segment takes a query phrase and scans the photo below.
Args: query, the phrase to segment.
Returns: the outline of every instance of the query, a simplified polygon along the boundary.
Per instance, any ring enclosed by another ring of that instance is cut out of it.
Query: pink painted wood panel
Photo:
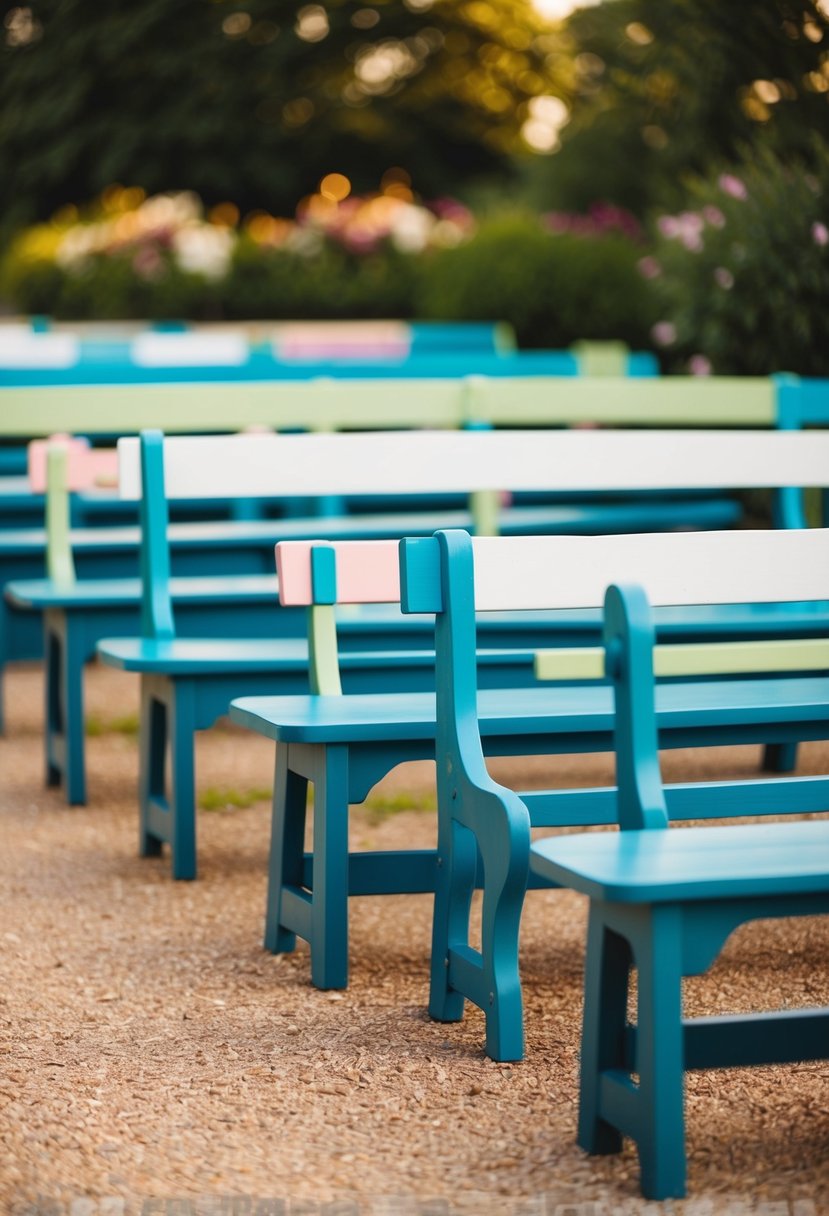
[[[385,541],[354,541],[332,542],[296,541],[279,542],[276,547],[276,560],[280,601],[285,606],[309,605],[313,602],[311,580],[311,548],[322,543],[336,551],[337,603],[398,603],[400,596],[398,541]]]
[[[33,493],[45,493],[47,482],[47,459],[49,447],[56,444],[64,446],[67,451],[67,489],[77,491],[117,486],[117,453],[115,449],[92,449],[84,440],[63,434],[51,436],[48,440],[34,440],[28,446],[28,476]]]

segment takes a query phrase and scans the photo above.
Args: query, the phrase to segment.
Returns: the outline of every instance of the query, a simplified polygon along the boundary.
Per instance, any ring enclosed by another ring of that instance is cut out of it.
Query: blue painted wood
[[[406,760],[436,758],[436,697],[427,693],[351,693],[343,697],[271,695],[233,698],[230,719],[278,743],[265,944],[269,950],[290,950],[295,934],[313,934],[306,907],[314,901],[307,875],[300,881],[299,853],[303,834],[306,782],[315,782],[327,747],[344,745],[348,748],[347,803],[360,804],[384,775]],[[420,855],[407,867],[405,852],[400,854],[397,883],[383,882],[389,860],[356,854],[348,860],[351,870],[360,865],[360,881],[350,886],[350,894],[431,890],[435,881],[446,912],[436,905],[435,934],[449,917],[444,933],[453,946],[447,951],[435,948],[431,1010],[447,1021],[461,1017],[464,998],[477,999],[487,1013],[487,1051],[516,1059],[523,1051],[517,964],[517,925],[513,917],[525,889],[510,873],[503,876],[508,895],[490,901],[494,912],[487,922],[488,956],[496,955],[501,967],[485,967],[482,957],[467,947],[469,896],[481,877],[476,867],[477,845],[466,820],[477,826],[475,811],[450,795],[452,818],[439,815],[439,868],[424,871]],[[781,702],[765,712],[755,707],[756,682],[746,680],[724,685],[712,681],[693,685],[660,685],[657,719],[662,747],[765,740],[765,736],[796,738],[828,736],[824,703],[829,680],[778,680],[765,689],[766,698]],[[613,705],[608,687],[563,687],[552,699],[549,688],[478,690],[477,709],[483,750],[488,756],[609,750],[613,742]],[[555,818],[560,823],[607,822],[607,801],[616,791],[566,791],[571,800]],[[752,814],[757,805],[755,780],[740,794],[732,783],[721,787],[719,814]],[[496,823],[491,829],[489,874],[498,875],[508,854],[508,833]],[[829,804],[825,789],[806,790],[797,778],[799,809]],[[695,817],[702,799],[679,797],[676,817]],[[438,762],[438,782],[459,779],[448,763]],[[330,813],[317,789],[314,815]],[[769,814],[781,809],[773,799],[764,809]],[[340,974],[347,977],[347,956],[342,958]],[[594,804],[597,792],[602,796],[601,815]],[[526,859],[515,862],[526,877]],[[497,816],[481,812],[487,825]],[[311,936],[312,959],[318,942]],[[285,897],[294,912],[284,912]],[[497,805],[495,788],[490,812]]]
[[[733,929],[750,919],[829,913],[829,822],[822,820],[691,828],[685,832],[668,831],[668,806],[659,773],[656,699],[653,674],[653,626],[644,593],[638,588],[609,587],[606,599],[605,645],[615,689],[619,832],[550,838],[531,846],[531,866],[540,877],[585,893],[590,899],[581,1062],[579,1144],[590,1153],[617,1152],[625,1135],[636,1141],[640,1161],[642,1193],[649,1199],[682,1198],[686,1191],[683,1083],[685,1068],[754,1064],[829,1057],[829,1009],[683,1021],[681,978],[709,969]],[[636,1026],[627,1026],[628,976],[634,963],[638,972]],[[826,777],[805,782],[815,790]],[[829,720],[829,699],[822,710]]]
[[[323,532],[328,539],[364,538],[385,539],[417,534],[429,535],[438,527],[472,528],[472,518],[467,510],[358,516],[327,519],[323,530],[318,517],[251,521],[171,524],[169,534],[172,575],[201,575],[267,573],[273,570],[273,546],[281,539],[315,539]],[[503,513],[503,534],[597,532],[651,529],[655,526],[653,514],[634,504],[602,504],[508,509]],[[139,572],[140,531],[133,527],[73,530],[72,547],[79,579],[131,577]],[[34,596],[16,594],[12,607],[0,600],[0,693],[4,666],[13,659],[37,659],[44,655],[41,623],[30,614],[47,606],[61,607],[61,600],[45,596],[42,589]],[[4,592],[10,583],[44,577],[45,535],[42,529],[0,530],[0,585]],[[708,503],[702,515],[692,500],[667,504],[660,510],[659,525],[669,529],[688,526],[724,526],[734,520],[734,503]],[[586,614],[584,623],[595,629],[596,614]],[[0,696],[0,731],[2,727],[2,700]]]
[[[498,967],[513,978],[503,989],[518,992],[517,912],[523,891],[484,886],[483,900],[504,901],[499,960],[473,956],[468,946],[472,856],[493,833],[493,821],[514,822],[512,847],[522,853],[528,826],[606,823],[619,816],[637,823],[663,822],[666,810],[656,763],[639,762],[623,777],[625,808],[618,806],[616,790],[531,793],[522,803],[527,824],[522,823],[511,794],[490,781],[485,772],[483,754],[533,754],[606,750],[612,745],[614,714],[610,688],[600,685],[547,689],[527,689],[494,696],[477,688],[474,661],[475,624],[470,539],[463,534],[440,533],[433,539],[401,542],[402,604],[404,610],[436,610],[439,823],[439,865],[435,908],[430,1009],[439,1019],[459,1019],[466,998],[479,1004],[481,971]],[[829,732],[826,707],[829,682],[817,676],[790,678],[662,682],[656,690],[655,720],[649,720],[645,709],[651,689],[638,683],[619,693],[632,699],[627,718],[631,756],[651,755],[653,739],[662,747],[757,741],[791,747],[800,738],[826,737]],[[741,815],[824,808],[829,804],[825,785],[802,786],[793,806],[786,806],[783,792],[758,795],[758,782],[710,786],[707,797],[685,789],[669,792],[671,814],[681,819],[703,814]],[[523,1047],[520,1013],[496,1017],[487,993],[483,1008],[487,1018],[487,1051],[499,1059],[521,1058]],[[314,723],[284,710],[276,737],[310,739],[324,729],[332,738],[337,730],[325,705]],[[609,615],[632,612],[638,622],[632,645],[638,660],[650,654],[651,636],[642,623],[648,616],[644,602],[632,593],[628,600],[611,601]],[[374,715],[375,729],[386,738],[402,726],[385,698],[383,711]],[[620,662],[620,643],[611,638],[608,659],[611,674]]]
[[[568,351],[526,351],[502,354],[478,350],[464,353],[426,352],[406,358],[374,360],[345,359],[338,361],[279,361],[266,351],[254,351],[243,364],[222,366],[140,366],[128,361],[81,361],[73,367],[57,369],[43,368],[0,371],[0,385],[17,388],[29,388],[65,385],[208,383],[238,383],[254,381],[292,382],[328,377],[343,380],[392,379],[460,379],[472,373],[490,376],[574,376],[578,374],[578,360]],[[639,361],[637,374],[651,374],[646,363]]]

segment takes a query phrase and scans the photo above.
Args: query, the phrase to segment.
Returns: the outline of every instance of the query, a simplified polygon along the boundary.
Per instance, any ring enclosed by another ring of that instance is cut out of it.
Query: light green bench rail
[[[772,379],[725,377],[689,378],[569,377],[471,377],[463,379],[395,380],[321,380],[277,383],[267,382],[106,385],[0,388],[0,437],[31,437],[68,429],[75,433],[120,434],[158,426],[168,432],[237,430],[252,426],[317,429],[363,429],[418,426],[453,427],[475,423],[517,426],[551,426],[593,422],[609,425],[675,426],[772,426],[776,420],[776,385]]]

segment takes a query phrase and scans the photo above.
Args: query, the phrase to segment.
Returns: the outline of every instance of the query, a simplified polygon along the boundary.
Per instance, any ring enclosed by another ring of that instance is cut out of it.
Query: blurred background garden
[[[566,0],[295,0],[119,0],[99,6],[76,0],[37,0],[5,7],[0,62],[0,313],[72,321],[213,321],[383,318],[510,321],[521,347],[562,348],[582,339],[616,339],[658,354],[663,371],[696,373],[829,375],[829,0],[610,0],[575,7]]]

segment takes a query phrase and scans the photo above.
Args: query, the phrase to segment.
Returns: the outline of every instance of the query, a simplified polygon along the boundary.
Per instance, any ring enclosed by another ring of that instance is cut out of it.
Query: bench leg
[[[284,888],[303,888],[303,862],[308,780],[290,768],[291,753],[290,744],[277,744],[276,752],[265,932],[264,948],[274,953],[289,952],[295,948],[296,934],[282,925],[282,898]]]
[[[462,992],[449,986],[450,949],[468,944],[471,901],[475,883],[477,860],[477,845],[473,833],[449,816],[439,816],[439,835],[432,938],[429,1013],[436,1020],[447,1022],[461,1021],[466,997]]]
[[[607,1154],[622,1151],[622,1134],[599,1115],[601,1076],[604,1071],[623,1068],[623,1037],[626,1024],[630,969],[632,958],[629,943],[607,926],[600,909],[591,900],[585,962],[585,983],[581,1059],[579,1116],[577,1142],[584,1150],[593,1154]]]
[[[44,710],[45,726],[45,786],[52,788],[61,785],[62,767],[59,760],[60,743],[63,733],[63,708],[60,693],[60,652],[61,646],[59,638],[45,627],[44,632],[45,670],[44,692],[45,698]]]
[[[684,1061],[684,1030],[682,1022],[682,914],[680,908],[668,906],[624,911],[594,902],[590,910],[586,963],[578,1144],[590,1153],[609,1153],[621,1150],[623,1133],[635,1139],[640,1161],[642,1194],[649,1199],[682,1198],[685,1194]],[[635,958],[638,974],[636,1048],[633,1069],[639,1075],[638,1085],[633,1082],[626,1054],[626,1015],[631,959]]]
[[[483,893],[481,950],[486,991],[486,1053],[495,1061],[522,1060],[524,1053],[523,1007],[518,954],[520,922],[527,882],[529,838],[525,850],[513,846],[508,831],[499,842],[500,832],[495,832],[492,838],[481,841],[484,879]]]
[[[188,880],[196,878],[196,830],[194,765],[195,719],[194,714],[195,692],[192,681],[149,676],[142,678],[141,705],[139,796],[140,818],[140,855],[157,857],[165,840],[171,848],[172,874],[174,879]],[[165,765],[168,755],[170,764],[169,794],[165,793]]]
[[[0,594],[0,736],[5,735],[5,704],[4,681],[5,666],[9,658],[10,643],[9,636],[9,608],[3,596]]]
[[[323,750],[318,763],[314,786],[313,867],[313,891],[311,917],[311,979],[315,987],[326,989],[346,988],[348,981],[348,898],[349,876],[348,839],[348,748],[344,745],[328,745]]]
[[[797,761],[797,742],[787,742],[785,743],[767,744],[764,749],[762,767],[764,772],[789,773],[796,769]]]
[[[195,747],[195,721],[194,710],[195,692],[192,682],[176,680],[173,687],[172,712],[170,719],[170,758],[171,766],[170,795],[172,874],[174,879],[195,879],[197,870],[196,852]]]
[[[85,748],[83,694],[83,675],[85,656],[82,633],[71,621],[61,616],[55,619],[48,613],[44,622],[45,682],[45,755],[46,785],[53,786],[63,784],[68,805],[82,805],[86,803]]]
[[[148,680],[142,677],[139,737],[139,856],[144,857],[160,856],[167,834],[158,832],[158,817],[167,813],[165,786],[165,771],[168,729],[167,725],[168,705],[156,697]]]
[[[638,971],[637,1066],[640,1079],[639,1090],[640,1113],[638,1142],[643,1196],[650,1199],[683,1198],[686,1186],[684,1108],[684,1032],[682,1022],[682,950],[681,909],[665,905],[651,910],[650,932],[634,945]]]

